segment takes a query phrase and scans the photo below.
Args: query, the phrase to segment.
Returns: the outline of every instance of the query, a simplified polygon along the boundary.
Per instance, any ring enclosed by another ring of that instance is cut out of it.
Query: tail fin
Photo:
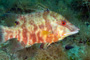
[[[20,42],[18,42],[18,40],[16,38],[5,39],[9,35],[9,33],[5,32],[9,30],[5,26],[0,26],[0,49],[4,48],[9,47],[9,49],[11,49],[12,51],[16,51],[25,48],[20,44]],[[7,33],[7,34],[6,33]],[[6,35],[5,34],[6,34]]]

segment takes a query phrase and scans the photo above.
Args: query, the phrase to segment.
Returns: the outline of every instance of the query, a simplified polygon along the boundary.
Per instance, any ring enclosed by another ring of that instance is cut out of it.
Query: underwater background
[[[0,25],[8,26],[8,27],[16,25],[13,23],[15,23],[15,19],[16,19],[14,15],[15,14],[25,14],[38,11],[41,10],[48,9],[58,13],[62,15],[69,21],[80,29],[79,33],[71,36],[67,37],[61,41],[51,44],[47,49],[43,49],[39,48],[40,44],[35,44],[32,46],[28,48],[23,49],[16,52],[13,52],[12,49],[15,45],[13,44],[16,42],[9,44],[5,43],[1,45],[0,46],[0,60],[90,60],[90,0],[0,0]]]

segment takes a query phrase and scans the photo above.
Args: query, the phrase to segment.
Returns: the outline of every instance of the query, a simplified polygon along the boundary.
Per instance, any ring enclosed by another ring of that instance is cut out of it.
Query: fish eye
[[[20,23],[17,21],[15,21],[15,25],[18,25]]]
[[[66,21],[63,20],[61,23],[62,25],[66,25]]]

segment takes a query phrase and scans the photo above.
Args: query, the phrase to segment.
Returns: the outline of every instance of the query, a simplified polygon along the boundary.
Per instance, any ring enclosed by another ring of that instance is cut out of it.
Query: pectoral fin
[[[45,49],[47,49],[50,45],[52,43],[42,43],[40,46],[40,48]]]

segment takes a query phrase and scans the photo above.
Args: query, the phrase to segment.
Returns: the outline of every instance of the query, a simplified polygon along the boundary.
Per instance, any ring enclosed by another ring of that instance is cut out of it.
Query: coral
[[[70,50],[67,51],[67,52],[69,59],[70,60],[84,60],[82,59],[84,58],[82,56],[84,56],[85,52],[84,53],[85,49],[85,46],[82,46],[74,45],[74,48]],[[82,58],[80,58],[81,56],[82,57]]]
[[[78,18],[83,19],[81,18],[88,19],[90,18],[90,1],[88,0],[74,0],[76,1],[72,1],[71,5],[72,3],[71,8],[77,12],[78,12]]]
[[[34,60],[68,60],[67,56],[64,51],[63,51],[61,46],[53,46],[53,45],[48,48],[49,49],[44,50],[42,49],[37,51],[37,53],[34,58]]]
[[[0,16],[5,13],[5,9],[3,5],[0,5]]]
[[[35,4],[36,4],[34,0],[33,1],[29,0],[25,1],[26,0],[18,0],[17,4],[16,2],[15,5],[9,10],[16,13],[28,13],[32,12],[33,9],[34,11]]]
[[[82,56],[85,58],[82,60],[90,60],[90,52],[89,54],[90,50],[90,46],[86,46],[85,52],[85,56]]]
[[[34,44],[33,46],[23,49],[19,50],[15,53],[17,58],[20,60],[27,59],[32,60],[34,57],[38,49],[38,46],[41,44]]]
[[[34,45],[28,48],[20,50],[16,52],[16,57],[18,57],[18,60],[24,60],[22,59],[33,60],[67,60],[68,59],[66,53],[64,52],[62,47],[60,46],[51,45],[51,46],[47,48],[49,49],[43,49],[37,48],[37,44]]]
[[[12,0],[14,1],[8,0],[0,0],[0,11],[2,11],[0,14],[0,16],[9,11],[12,7],[17,1],[18,0]]]
[[[9,60],[9,56],[3,51],[0,50],[0,60]]]

